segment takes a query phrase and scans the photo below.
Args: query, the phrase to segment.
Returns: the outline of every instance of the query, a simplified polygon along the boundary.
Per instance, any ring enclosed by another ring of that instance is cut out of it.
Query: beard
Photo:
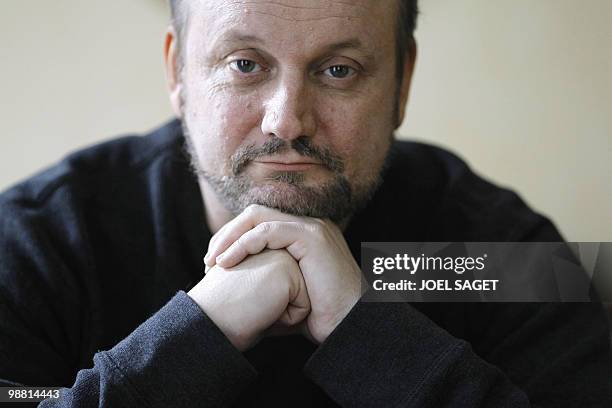
[[[368,178],[360,183],[351,184],[344,173],[345,167],[342,158],[327,149],[314,146],[308,137],[302,136],[289,142],[274,136],[269,138],[261,147],[250,145],[239,149],[230,158],[231,174],[217,174],[206,170],[198,160],[194,142],[184,119],[181,119],[186,151],[190,161],[192,170],[199,180],[205,180],[211,187],[224,207],[235,216],[252,204],[262,205],[291,215],[328,219],[339,225],[346,225],[351,217],[366,206],[382,182],[382,177],[387,161]],[[292,149],[302,156],[315,159],[333,175],[330,180],[314,186],[307,185],[305,172],[293,171],[274,171],[265,180],[257,182],[248,177],[245,171],[248,165],[257,158],[290,151]],[[184,113],[185,102],[181,94],[181,109]],[[391,134],[386,154],[388,159],[390,143],[393,138]]]
[[[182,122],[183,132],[185,139],[185,145],[192,169],[198,179],[203,179],[209,184],[225,208],[234,215],[238,215],[252,203],[276,209],[287,214],[325,219],[329,219],[339,225],[344,225],[357,212],[365,207],[382,182],[382,167],[373,178],[357,186],[352,185],[344,174],[344,162],[328,150],[315,147],[307,137],[300,137],[289,142],[273,136],[260,147],[250,145],[237,150],[230,158],[231,175],[216,174],[204,169],[197,157],[192,138],[183,120]],[[258,158],[284,152],[292,149],[303,156],[319,160],[325,168],[333,174],[330,180],[315,186],[305,184],[305,173],[297,171],[274,171],[263,181],[257,182],[248,177],[245,171],[249,163]]]

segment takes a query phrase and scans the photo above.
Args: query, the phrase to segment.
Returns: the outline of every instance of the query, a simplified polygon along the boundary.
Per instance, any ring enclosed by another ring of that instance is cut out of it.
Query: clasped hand
[[[243,351],[251,347],[263,336],[271,332],[286,331],[301,332],[316,343],[322,343],[344,318],[361,296],[361,272],[350,251],[339,228],[330,221],[289,215],[263,206],[252,205],[219,230],[211,240],[205,260],[207,271],[206,276],[188,293],[239,350]]]

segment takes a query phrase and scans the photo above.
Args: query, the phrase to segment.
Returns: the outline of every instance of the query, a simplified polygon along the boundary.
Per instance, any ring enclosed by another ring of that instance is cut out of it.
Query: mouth
[[[278,158],[273,159],[258,159],[253,161],[253,164],[257,165],[269,170],[276,171],[306,171],[321,167],[323,164],[307,159],[301,158],[297,160],[285,160]]]

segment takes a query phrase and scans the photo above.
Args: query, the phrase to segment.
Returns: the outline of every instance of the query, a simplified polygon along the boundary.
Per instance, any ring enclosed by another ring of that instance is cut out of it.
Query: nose
[[[264,112],[261,125],[261,130],[265,136],[274,136],[289,141],[302,136],[312,137],[316,131],[315,124],[309,91],[304,79],[299,75],[287,75],[277,81],[273,86],[271,93],[264,105]]]

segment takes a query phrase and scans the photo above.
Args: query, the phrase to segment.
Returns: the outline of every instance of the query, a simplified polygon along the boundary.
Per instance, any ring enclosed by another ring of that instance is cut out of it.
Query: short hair
[[[411,47],[414,40],[413,36],[416,27],[418,12],[418,0],[399,0],[399,9],[396,33],[396,74],[399,85],[403,79],[403,68],[405,61],[407,50]],[[184,9],[183,4],[185,0],[169,0],[170,4],[172,23],[176,31],[178,39],[177,46],[177,50],[180,56],[181,50],[181,41],[184,29],[188,22],[188,16]]]

